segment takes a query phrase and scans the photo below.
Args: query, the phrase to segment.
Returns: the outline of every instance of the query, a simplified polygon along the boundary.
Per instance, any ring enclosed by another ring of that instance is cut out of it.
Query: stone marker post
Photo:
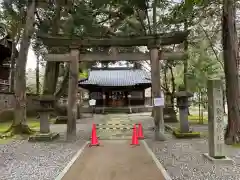
[[[224,121],[223,104],[223,100],[222,81],[220,80],[209,80],[208,83],[208,118],[209,138],[209,155],[212,157],[224,157],[223,147],[224,145]]]
[[[232,160],[228,158],[224,155],[224,121],[223,100],[223,95],[222,82],[219,78],[214,80],[208,80],[208,136],[209,152],[208,154],[204,154],[207,158],[215,162],[219,161],[232,162]]]

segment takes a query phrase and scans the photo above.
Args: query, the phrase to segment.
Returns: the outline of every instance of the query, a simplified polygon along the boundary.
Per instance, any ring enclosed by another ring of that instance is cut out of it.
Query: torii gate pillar
[[[160,67],[159,54],[159,50],[160,46],[155,42],[152,42],[154,43],[148,45],[148,47],[150,51],[151,69],[151,74],[152,88],[153,98],[161,98],[161,91],[160,72]],[[155,128],[155,138],[156,140],[165,141],[166,139],[164,135],[164,125],[163,110],[163,106],[157,106],[153,105],[154,118]],[[160,55],[161,57],[161,52]]]

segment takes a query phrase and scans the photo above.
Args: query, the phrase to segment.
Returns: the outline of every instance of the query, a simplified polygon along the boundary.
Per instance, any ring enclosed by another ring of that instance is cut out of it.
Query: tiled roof
[[[134,69],[127,69],[123,70],[91,70],[89,73],[89,75],[88,80],[80,82],[79,84],[85,85],[83,84],[89,84],[101,86],[131,86],[139,84],[147,84],[151,83],[151,77],[150,73],[145,71],[146,70]]]

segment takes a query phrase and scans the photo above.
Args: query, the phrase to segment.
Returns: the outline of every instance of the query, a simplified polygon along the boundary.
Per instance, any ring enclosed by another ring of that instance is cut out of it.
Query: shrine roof
[[[9,39],[5,38],[1,38],[0,41],[0,55],[1,53],[0,60],[0,65],[1,65],[5,62],[3,61],[7,59],[5,58],[10,58],[11,56],[12,41]],[[17,49],[16,52],[16,58],[18,54],[18,53]]]
[[[90,70],[88,79],[83,81],[79,82],[79,85],[88,85],[107,86],[133,86],[143,84],[151,84],[151,74],[148,72],[144,70],[140,69],[115,69],[114,68],[110,69]]]

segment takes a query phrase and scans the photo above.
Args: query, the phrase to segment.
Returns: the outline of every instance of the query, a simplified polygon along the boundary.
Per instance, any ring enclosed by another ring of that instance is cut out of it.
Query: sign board
[[[164,106],[164,97],[160,97],[162,98],[154,98],[154,106]]]
[[[151,97],[151,88],[147,88],[146,90],[145,88],[145,97]]]
[[[90,101],[89,99],[89,105],[91,106],[95,106],[96,104],[96,100],[95,99],[91,99]]]
[[[214,128],[214,148],[215,150],[214,155],[217,156],[221,156],[223,155],[224,141],[224,116],[223,107],[223,103],[222,96],[223,98],[222,89],[220,88],[214,88],[213,93],[214,91],[213,103],[214,107],[213,105],[214,116],[213,120]]]
[[[222,80],[208,80],[208,125],[209,133],[208,137],[209,149],[209,156],[212,157],[220,157],[224,156],[224,131],[225,133],[224,126],[224,120],[223,101]]]

